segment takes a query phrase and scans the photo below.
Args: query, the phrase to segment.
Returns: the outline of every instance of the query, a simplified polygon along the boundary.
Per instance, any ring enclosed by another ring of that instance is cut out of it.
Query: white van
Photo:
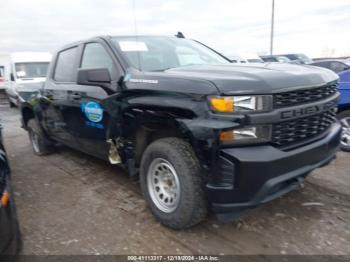
[[[1,65],[0,66],[0,89],[3,89],[5,85],[5,66]]]
[[[33,83],[40,83],[45,81],[49,64],[51,60],[52,56],[50,53],[38,52],[18,52],[10,54],[10,78],[8,82],[7,81],[6,91],[11,107],[18,106],[20,97],[19,98],[18,91],[20,89],[33,88]]]

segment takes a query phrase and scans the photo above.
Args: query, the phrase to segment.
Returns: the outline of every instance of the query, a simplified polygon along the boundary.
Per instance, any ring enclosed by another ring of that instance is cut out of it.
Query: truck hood
[[[228,65],[200,65],[180,67],[167,70],[163,73],[170,75],[187,78],[193,78],[210,81],[216,86],[221,94],[262,94],[283,92],[292,89],[319,86],[337,80],[338,76],[330,70],[318,67],[306,65],[298,65],[279,63],[264,63],[266,64]]]

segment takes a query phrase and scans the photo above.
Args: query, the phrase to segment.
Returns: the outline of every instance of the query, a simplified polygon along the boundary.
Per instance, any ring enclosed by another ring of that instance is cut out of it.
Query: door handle
[[[73,93],[69,96],[74,100],[80,100],[82,97],[83,96],[79,93]]]

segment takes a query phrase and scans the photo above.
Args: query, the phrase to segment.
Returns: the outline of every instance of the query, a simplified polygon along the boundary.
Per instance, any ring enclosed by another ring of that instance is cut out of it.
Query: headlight
[[[257,96],[221,96],[209,97],[209,102],[212,110],[216,112],[224,113],[241,112],[268,111],[272,109],[272,96],[266,95],[261,95]]]
[[[271,137],[271,125],[259,125],[257,126],[253,126],[237,129],[226,131],[222,131],[220,134],[220,140],[222,144],[247,144],[264,143],[270,141]]]

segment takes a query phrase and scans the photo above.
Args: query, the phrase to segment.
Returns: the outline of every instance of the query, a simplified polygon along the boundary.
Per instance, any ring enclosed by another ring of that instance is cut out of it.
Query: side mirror
[[[12,73],[10,73],[10,79],[11,81],[15,81],[14,74]]]
[[[78,70],[78,75],[77,84],[82,85],[102,86],[103,87],[108,86],[111,82],[111,78],[108,69],[104,68],[100,68],[98,69],[82,69]]]

